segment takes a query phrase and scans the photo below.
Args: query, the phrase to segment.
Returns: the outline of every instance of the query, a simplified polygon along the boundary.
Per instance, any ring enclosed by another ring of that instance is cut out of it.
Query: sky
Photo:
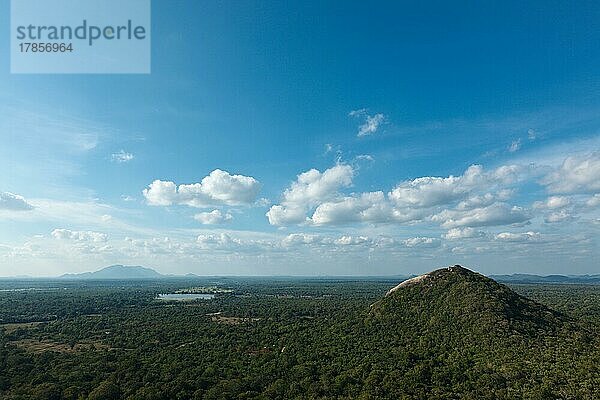
[[[152,63],[150,75],[10,74],[9,39],[0,41],[0,276],[47,276],[95,270],[110,264],[143,265],[167,274],[234,275],[408,275],[458,263],[485,273],[600,274],[600,6],[597,2],[515,1],[444,2],[224,1],[152,1]],[[0,32],[9,32],[9,0],[0,0]]]

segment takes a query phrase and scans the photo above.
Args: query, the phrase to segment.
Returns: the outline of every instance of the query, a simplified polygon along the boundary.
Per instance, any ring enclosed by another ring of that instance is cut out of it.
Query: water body
[[[192,293],[190,294],[159,294],[157,298],[160,300],[171,301],[189,301],[198,299],[203,300],[209,300],[214,299],[215,295],[213,294],[204,294]]]

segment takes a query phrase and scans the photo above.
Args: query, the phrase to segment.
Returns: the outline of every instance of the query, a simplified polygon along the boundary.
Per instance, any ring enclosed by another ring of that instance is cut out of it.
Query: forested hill
[[[403,330],[410,326],[425,331],[433,329],[446,330],[448,335],[463,335],[483,334],[494,332],[500,335],[522,334],[534,336],[544,333],[555,333],[567,321],[566,317],[540,304],[519,295],[507,287],[489,278],[458,265],[436,270],[405,281],[390,290],[384,298],[373,305],[371,312],[380,319],[400,324]]]

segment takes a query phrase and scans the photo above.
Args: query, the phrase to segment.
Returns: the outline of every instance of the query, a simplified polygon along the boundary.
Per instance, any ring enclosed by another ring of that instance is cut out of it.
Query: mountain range
[[[183,275],[162,274],[151,268],[140,266],[127,266],[118,264],[105,267],[96,271],[80,273],[70,273],[59,276],[58,279],[78,280],[115,280],[179,278],[200,278],[201,276],[191,273]],[[532,284],[543,283],[554,284],[558,283],[567,284],[600,284],[600,274],[588,275],[546,275],[526,274],[516,273],[518,274],[490,275],[489,277],[497,282],[520,284]],[[339,277],[323,277],[323,278],[352,279],[366,278],[367,279],[383,279],[387,280],[393,277],[379,277],[375,276],[363,277],[351,277],[347,276]],[[8,279],[12,280],[25,279],[38,279],[31,276],[14,276],[10,277],[0,277],[0,279]],[[398,276],[399,279],[406,279],[411,278],[404,276]]]

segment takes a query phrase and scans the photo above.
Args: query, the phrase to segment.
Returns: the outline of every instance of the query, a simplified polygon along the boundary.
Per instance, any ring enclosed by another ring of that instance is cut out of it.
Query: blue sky
[[[89,270],[113,263],[148,265],[164,273],[271,275],[376,275],[416,273],[458,262],[486,273],[598,273],[600,210],[600,8],[595,2],[473,2],[460,5],[443,2],[204,2],[155,0],[152,5],[152,74],[146,75],[10,75],[8,40],[0,41],[0,276],[27,274],[44,276]],[[9,1],[1,2],[0,31],[9,31]]]

